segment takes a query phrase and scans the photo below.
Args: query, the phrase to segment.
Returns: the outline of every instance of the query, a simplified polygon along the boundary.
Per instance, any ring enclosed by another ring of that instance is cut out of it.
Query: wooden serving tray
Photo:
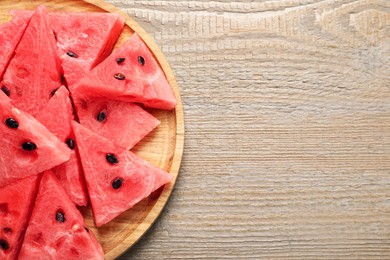
[[[10,19],[9,11],[13,9],[34,9],[39,5],[44,5],[51,11],[96,12],[114,12],[118,13],[126,19],[126,23],[125,28],[118,41],[117,46],[121,44],[135,32],[141,36],[157,58],[175,92],[178,102],[176,109],[172,111],[152,110],[148,110],[162,122],[159,126],[133,149],[135,153],[157,166],[171,173],[175,178],[172,182],[150,196],[138,204],[109,223],[100,228],[95,228],[92,217],[92,213],[89,207],[81,209],[87,224],[93,231],[97,238],[101,243],[105,253],[106,259],[112,259],[122,254],[136,242],[151,226],[157,218],[166,204],[173,189],[178,174],[182,156],[184,143],[184,124],[182,103],[178,87],[173,73],[163,54],[158,47],[150,37],[135,21],[115,7],[101,0],[0,0],[0,22],[4,22]]]

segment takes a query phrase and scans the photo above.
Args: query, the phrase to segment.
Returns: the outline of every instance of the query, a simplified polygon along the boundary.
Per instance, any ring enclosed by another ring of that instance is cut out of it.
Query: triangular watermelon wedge
[[[37,174],[65,162],[69,160],[70,154],[69,148],[59,140],[31,115],[20,110],[14,107],[8,98],[1,92],[2,97],[0,100],[0,133],[1,131],[0,141],[2,145],[0,149],[0,188],[16,180]]]
[[[53,90],[57,89],[62,85],[61,80],[62,71],[60,62],[57,56],[57,51],[54,36],[52,30],[48,25],[46,11],[45,7],[39,6],[33,15],[18,46],[15,51],[15,56],[11,61],[4,75],[1,85],[9,90],[10,97],[14,102],[17,107],[35,116],[39,114],[50,98]]]
[[[102,98],[81,98],[80,96],[75,99],[75,103],[79,120],[82,125],[94,131],[100,135],[129,150],[155,128],[159,125],[160,121],[136,104],[126,102],[110,100]]]
[[[172,88],[159,64],[147,46],[137,34],[133,34],[133,36],[118,49],[92,70],[89,74],[76,84],[75,90],[90,96],[104,97],[116,100],[123,101],[141,103],[148,107],[163,109],[173,109],[177,102]]]
[[[90,130],[73,121],[73,127],[76,138],[81,159],[93,212],[95,223],[98,227],[107,223],[123,212],[130,208],[143,199],[149,196],[151,193],[172,180],[173,176],[156,167],[129,151],[116,145],[109,140],[98,135]]]
[[[73,119],[73,111],[71,102],[69,96],[69,92],[64,85],[58,90],[56,91],[44,109],[36,118],[52,133],[63,142],[68,144],[71,153],[69,161],[54,168],[53,171],[59,179],[61,184],[73,202],[80,206],[86,206],[88,202],[84,179],[80,162],[79,162],[75,148],[75,143],[73,133],[71,127],[71,122]]]
[[[0,78],[2,78],[5,71],[10,61],[14,55],[14,52],[21,38],[24,33],[30,18],[31,17],[16,17],[10,21],[1,25],[0,28],[1,33],[0,36]],[[2,92],[7,92],[7,88],[2,88]]]
[[[124,21],[120,15],[115,13],[94,13],[90,12],[82,13],[53,12],[48,14],[49,23],[55,34],[57,40],[58,54],[61,60],[66,80],[69,88],[72,89],[75,83],[80,80],[83,76],[110,54],[117,40],[123,29]],[[29,18],[33,12],[24,10],[14,10],[10,13],[15,17]]]
[[[8,260],[16,259],[22,244],[23,238],[35,199],[38,188],[38,176],[36,175],[20,180],[0,189],[0,259],[4,259]]]
[[[35,204],[27,229],[21,250],[18,259],[104,259],[104,254],[102,249],[93,234],[86,226],[82,216],[61,186],[58,180],[52,172],[48,171],[43,174]]]

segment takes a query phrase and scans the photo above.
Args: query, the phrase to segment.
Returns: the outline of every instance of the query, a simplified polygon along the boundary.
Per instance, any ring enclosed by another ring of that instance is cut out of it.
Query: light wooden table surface
[[[107,0],[129,14],[142,25],[162,49],[176,74],[184,102],[186,133],[185,154],[178,182],[168,205],[158,221],[142,240],[121,259],[277,259],[390,259],[390,0],[292,0],[270,1],[259,0],[215,1],[163,0],[153,1]]]

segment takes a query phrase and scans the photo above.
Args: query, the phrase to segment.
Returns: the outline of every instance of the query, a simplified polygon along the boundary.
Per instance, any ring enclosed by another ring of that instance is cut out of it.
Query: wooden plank
[[[385,0],[334,0],[228,1],[153,0],[149,1],[108,0],[135,19],[156,41],[163,51],[173,69],[181,89],[186,119],[186,142],[184,159],[180,176],[168,206],[152,230],[121,259],[269,259],[390,259],[390,2]]]

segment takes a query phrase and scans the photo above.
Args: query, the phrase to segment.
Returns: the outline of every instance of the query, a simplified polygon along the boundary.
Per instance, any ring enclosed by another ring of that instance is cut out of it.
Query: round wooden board
[[[98,229],[94,227],[92,215],[91,211],[89,207],[80,209],[85,217],[87,225],[91,228],[98,239],[101,243],[105,253],[106,259],[112,259],[119,256],[134,244],[151,226],[157,218],[166,204],[173,189],[178,174],[184,147],[184,124],[182,103],[178,87],[173,73],[169,65],[164,56],[158,47],[150,37],[135,21],[115,7],[103,1],[97,0],[2,0],[0,3],[0,21],[4,22],[10,19],[9,11],[13,9],[34,9],[39,5],[43,4],[51,11],[97,12],[116,12],[126,19],[126,25],[124,30],[117,43],[117,47],[135,32],[139,34],[153,52],[158,60],[175,92],[178,102],[175,110],[171,111],[148,110],[162,122],[157,129],[156,129],[137,145],[133,150],[137,154],[157,166],[171,173],[175,177],[173,181],[138,204],[109,223]]]

